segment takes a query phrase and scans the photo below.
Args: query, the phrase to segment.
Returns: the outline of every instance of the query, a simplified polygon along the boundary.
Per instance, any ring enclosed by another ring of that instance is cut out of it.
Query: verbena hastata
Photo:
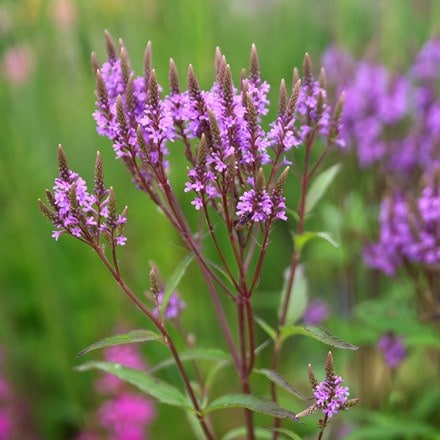
[[[47,191],[48,205],[40,201],[40,209],[56,228],[55,239],[64,233],[74,236],[91,246],[126,294],[151,321],[158,332],[143,331],[116,336],[91,347],[135,341],[159,340],[167,346],[183,381],[186,395],[173,386],[159,381],[150,374],[107,362],[86,364],[82,369],[98,368],[133,383],[160,401],[183,408],[196,418],[204,436],[209,439],[218,438],[211,420],[213,411],[225,408],[243,408],[243,433],[249,440],[255,437],[254,411],[274,417],[273,439],[278,437],[281,418],[299,421],[294,413],[279,406],[275,385],[288,383],[277,372],[282,346],[288,336],[296,333],[309,334],[328,343],[332,341],[325,332],[294,325],[289,305],[304,242],[315,235],[309,231],[305,237],[305,217],[324,192],[325,187],[315,188],[312,202],[308,203],[310,184],[329,148],[335,144],[343,145],[340,130],[343,95],[333,110],[327,103],[324,70],[315,80],[309,55],[305,56],[301,80],[298,70],[294,69],[290,93],[283,79],[280,86],[278,112],[273,122],[262,123],[267,112],[269,84],[262,80],[256,49],[252,47],[248,74],[242,71],[238,84],[234,83],[230,67],[218,48],[215,57],[216,80],[210,90],[202,90],[192,66],[187,69],[187,90],[182,90],[175,64],[171,59],[169,69],[169,92],[165,97],[152,65],[151,43],[145,50],[143,75],[138,76],[132,71],[125,47],[121,41],[117,50],[108,32],[106,36],[108,59],[102,66],[92,57],[96,78],[97,109],[94,114],[98,133],[111,139],[117,159],[123,162],[137,188],[147,194],[178,232],[191,255],[183,261],[168,283],[161,283],[156,267],[151,270],[150,280],[153,305],[146,304],[132,290],[119,269],[117,247],[125,244],[126,208],[118,216],[113,189],[105,188],[100,155],[97,160],[93,192],[88,193],[84,181],[68,167],[64,152],[59,148],[60,177],[55,182],[54,193]],[[175,292],[178,283],[192,259],[198,264],[212,302],[215,316],[229,352],[221,361],[233,364],[240,386],[240,393],[215,398],[206,387],[206,380],[197,361],[214,356],[193,345],[189,347],[199,349],[189,357],[195,362],[195,377],[191,375],[182,362],[182,355],[168,329],[173,326],[184,332],[176,320],[184,305]],[[273,225],[288,218],[284,191],[292,164],[301,189],[296,216],[297,245],[293,252],[274,330],[269,324],[263,324],[273,340],[273,360],[270,368],[259,372],[271,380],[271,402],[251,395],[251,375],[254,370],[258,345],[252,301],[258,287]],[[187,183],[183,186],[170,182],[171,150],[180,154],[187,162]],[[191,194],[191,203],[199,217],[198,228],[194,230],[179,201],[185,192]],[[214,263],[204,254],[209,241],[218,254],[218,261]],[[226,299],[236,305],[236,316],[228,316],[223,306]],[[294,161],[294,152],[299,148],[304,150],[302,164]],[[356,347],[341,343],[342,349]],[[239,329],[235,337],[231,328]]]

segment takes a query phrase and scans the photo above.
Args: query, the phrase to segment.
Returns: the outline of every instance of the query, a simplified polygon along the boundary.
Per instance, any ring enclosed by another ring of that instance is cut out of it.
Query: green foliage
[[[341,164],[335,164],[323,172],[318,175],[312,182],[309,189],[307,194],[306,205],[306,214],[312,211],[319,201],[324,195],[336,177],[341,168]]]
[[[164,404],[177,407],[191,411],[194,411],[189,399],[176,388],[168,383],[160,380],[156,378],[147,372],[128,368],[116,363],[106,362],[90,362],[76,367],[76,371],[86,371],[92,369],[96,369],[113,375],[137,387],[143,392]]]
[[[92,344],[84,349],[78,353],[78,356],[82,356],[91,351],[98,349],[112,346],[116,345],[140,342],[152,341],[156,340],[161,341],[161,337],[160,335],[148,330],[133,330],[127,333],[115,335],[102,339]]]
[[[349,343],[344,341],[337,337],[333,335],[325,328],[321,326],[318,327],[309,325],[305,325],[303,326],[286,326],[281,329],[281,334],[283,339],[296,335],[303,335],[320,341],[327,345],[343,349],[356,350],[360,348]]]
[[[204,408],[204,412],[208,413],[216,410],[230,408],[246,408],[256,412],[278,418],[287,419],[298,422],[299,420],[292,411],[282,408],[276,403],[272,401],[265,400],[249,394],[231,394],[222,396],[216,399]]]
[[[299,264],[296,269],[294,282],[291,290],[289,303],[286,316],[285,324],[286,326],[293,325],[298,319],[302,317],[307,306],[308,298],[307,293],[308,283],[304,273],[304,266]],[[287,292],[288,282],[288,271],[286,270],[284,274],[284,285],[282,291],[278,313],[280,317],[282,313],[282,309]]]
[[[193,255],[189,255],[184,258],[175,270],[170,277],[167,282],[163,297],[163,300],[159,307],[160,311],[160,315],[163,317],[166,308],[169,302],[171,296],[178,286],[180,281],[194,257]]]

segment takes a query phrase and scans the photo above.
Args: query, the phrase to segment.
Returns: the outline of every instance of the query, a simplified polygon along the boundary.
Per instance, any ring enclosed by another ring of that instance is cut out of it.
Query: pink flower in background
[[[107,374],[97,380],[96,387],[99,393],[108,397],[94,414],[92,426],[98,426],[99,432],[95,429],[88,431],[87,429],[80,433],[76,440],[148,440],[147,428],[155,417],[155,408],[154,403],[143,395],[132,391],[132,387],[125,382],[114,376]],[[146,364],[142,358],[137,344],[124,344],[109,347],[104,350],[104,359],[109,362],[115,362],[129,368],[141,370],[146,369]]]
[[[104,359],[109,362],[114,362],[130,368],[141,370],[146,369],[146,364],[142,359],[139,351],[134,344],[127,344],[123,345],[118,345],[110,347],[104,350]],[[106,394],[115,393],[119,390],[124,387],[124,382],[112,375],[106,375],[97,381],[97,390],[102,394]]]
[[[34,57],[31,48],[25,45],[17,46],[8,48],[3,55],[1,66],[2,73],[9,83],[15,85],[20,85],[26,82],[31,74],[34,66]]]
[[[77,7],[74,1],[70,0],[53,0],[51,6],[51,15],[54,23],[58,28],[63,29],[67,29],[71,28],[75,24],[77,17]]]
[[[145,430],[147,425],[154,419],[155,413],[153,403],[142,396],[130,392],[126,392],[108,401],[100,408],[98,417],[102,426],[106,427],[110,435],[109,439],[120,440],[146,440]]]

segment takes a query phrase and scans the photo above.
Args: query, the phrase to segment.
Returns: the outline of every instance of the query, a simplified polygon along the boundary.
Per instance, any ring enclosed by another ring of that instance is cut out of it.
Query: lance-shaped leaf
[[[296,267],[295,276],[291,292],[285,322],[286,326],[293,325],[298,319],[302,317],[306,308],[308,299],[307,298],[308,283],[304,271],[304,266],[301,264]],[[289,273],[289,268],[284,273],[284,283],[278,312],[278,316],[281,316],[282,312],[282,308],[287,294],[287,288]]]
[[[239,427],[232,430],[226,433],[222,438],[222,440],[240,440],[246,438],[247,432],[247,427]],[[273,437],[272,433],[266,429],[258,427],[256,427],[254,431],[254,435],[256,440],[271,440]],[[281,437],[280,440],[286,440]]]
[[[182,408],[192,411],[194,410],[188,398],[180,391],[173,386],[156,378],[144,371],[132,369],[116,363],[108,362],[90,362],[74,368],[78,371],[86,371],[92,369],[97,369],[116,376],[121,379],[135,386],[148,395],[156,399],[160,402],[165,404]]]
[[[320,174],[313,180],[307,193],[306,204],[306,213],[310,212],[314,208],[318,202],[323,196],[332,182],[335,178],[340,169],[340,164],[335,164]]]
[[[164,293],[162,302],[160,306],[160,314],[162,317],[172,294],[176,289],[181,279],[185,273],[189,265],[192,261],[194,257],[192,254],[185,257],[178,266],[169,279],[166,285]]]
[[[252,411],[265,414],[273,417],[293,420],[294,421],[300,421],[293,412],[279,406],[276,402],[262,399],[252,395],[244,394],[235,394],[231,395],[225,395],[216,399],[203,409],[205,414],[216,410],[230,408],[246,408]]]
[[[326,241],[335,248],[339,248],[339,245],[329,233],[323,231],[319,232],[306,231],[299,235],[294,235],[294,246],[296,251],[300,253],[304,247],[306,243],[308,243],[311,239],[318,238],[322,239]]]
[[[162,340],[160,335],[153,332],[149,330],[144,330],[140,329],[138,330],[133,330],[126,333],[114,335],[100,340],[92,344],[86,348],[81,351],[77,356],[82,356],[87,353],[94,350],[111,346],[125,344],[157,340],[161,342]]]
[[[298,397],[303,400],[307,400],[306,396],[299,391],[295,388],[280,374],[274,370],[270,369],[256,369],[255,372],[261,374],[267,378],[271,381],[284,389],[290,393]]]
[[[179,355],[181,361],[184,362],[196,360],[201,360],[219,362],[226,362],[230,361],[230,355],[223,351],[219,349],[211,348],[196,348],[194,349],[190,349],[183,352]],[[169,358],[158,364],[150,369],[149,372],[151,373],[175,364],[174,358]]]
[[[325,328],[321,326],[314,326],[307,325],[303,326],[297,326],[283,327],[281,330],[281,335],[283,340],[291,336],[296,335],[304,335],[320,341],[328,345],[335,347],[344,349],[357,350],[359,347],[356,346],[344,341],[337,337],[333,335]]]
[[[256,317],[254,318],[257,323],[271,338],[271,339],[275,340],[276,336],[276,331],[267,323],[263,319],[259,317]]]

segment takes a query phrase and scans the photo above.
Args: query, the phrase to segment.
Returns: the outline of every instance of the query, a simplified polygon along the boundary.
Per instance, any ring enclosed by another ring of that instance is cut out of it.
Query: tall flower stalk
[[[302,188],[297,213],[297,236],[303,233],[307,208],[306,199],[310,183],[330,147],[342,143],[339,133],[343,96],[333,111],[327,103],[324,70],[315,80],[309,56],[305,55],[302,79],[295,68],[290,93],[283,79],[280,86],[278,114],[265,131],[263,121],[267,113],[269,84],[262,80],[256,48],[252,46],[248,73],[242,71],[238,84],[234,83],[230,67],[219,48],[215,56],[215,82],[209,90],[202,90],[192,66],[187,70],[187,88],[183,92],[175,63],[171,59],[169,69],[169,92],[165,97],[152,65],[152,50],[149,42],[144,53],[144,73],[139,77],[132,71],[126,49],[120,40],[118,50],[110,36],[106,33],[107,59],[101,66],[94,54],[92,60],[96,75],[96,110],[94,114],[98,133],[110,139],[117,158],[123,162],[137,188],[147,194],[172,224],[193,256],[205,281],[224,340],[228,348],[243,395],[253,398],[250,377],[254,369],[257,343],[255,335],[252,299],[258,288],[269,244],[270,233],[276,221],[287,221],[285,190],[293,166]],[[127,243],[123,234],[127,210],[117,215],[114,191],[104,186],[101,158],[98,153],[93,194],[89,194],[84,181],[68,167],[64,152],[59,148],[60,177],[56,179],[54,193],[47,191],[47,204],[39,201],[40,209],[56,228],[55,239],[64,233],[72,235],[91,246],[131,301],[147,316],[161,334],[173,357],[205,437],[216,438],[167,327],[172,324],[163,319],[160,309],[167,308],[172,297],[161,288],[155,277],[151,277],[151,290],[155,298],[155,305],[152,309],[136,296],[122,276],[117,256],[117,247]],[[173,164],[169,153],[179,149],[187,162],[187,182],[182,189],[172,183],[169,176]],[[292,257],[288,281],[288,294],[284,297],[278,324],[280,329],[285,323],[301,250],[295,249]],[[198,214],[197,228],[191,225],[180,202],[179,193],[190,193],[193,207]],[[247,439],[255,439],[252,403],[242,404]],[[283,340],[279,331],[275,339],[273,369],[277,369]],[[209,240],[216,251],[219,263],[214,263],[206,256],[204,244]],[[223,303],[227,300],[235,303],[236,317],[229,322]],[[294,150],[305,148],[303,166],[299,167],[294,158]],[[311,152],[319,139],[324,145],[320,152]],[[265,408],[267,413],[279,418],[281,412]],[[273,386],[272,397],[276,408],[277,395]],[[231,330],[235,321],[238,330],[235,336]]]

